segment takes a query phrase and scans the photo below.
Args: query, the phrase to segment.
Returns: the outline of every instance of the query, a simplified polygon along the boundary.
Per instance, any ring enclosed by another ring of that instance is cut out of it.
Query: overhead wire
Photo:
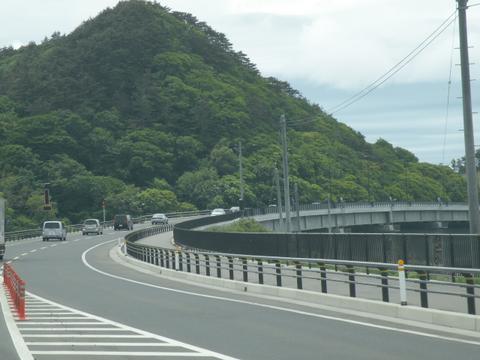
[[[454,51],[455,47],[455,41],[456,25],[453,26],[452,37],[449,68],[449,74],[447,90],[446,108],[444,130],[443,138],[442,155],[442,160],[441,164],[444,165],[445,163],[445,157],[446,145],[448,126],[449,115],[450,105],[451,90],[452,80],[453,58]]]
[[[332,115],[348,107],[369,94],[380,86],[392,77],[407,65],[445,31],[456,19],[456,11],[454,11],[429,35],[418,45],[403,58],[386,72],[360,91],[328,110],[328,114]]]

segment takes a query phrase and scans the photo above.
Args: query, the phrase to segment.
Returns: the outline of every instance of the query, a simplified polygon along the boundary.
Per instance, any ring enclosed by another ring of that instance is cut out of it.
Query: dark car
[[[114,230],[121,230],[119,229],[128,230],[132,230],[133,228],[133,223],[132,219],[130,215],[115,215],[114,220]]]

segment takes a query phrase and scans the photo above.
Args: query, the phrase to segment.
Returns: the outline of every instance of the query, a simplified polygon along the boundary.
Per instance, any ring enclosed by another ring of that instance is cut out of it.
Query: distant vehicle
[[[210,215],[213,216],[225,215],[226,213],[224,209],[220,208],[215,208],[217,209],[213,209]]]
[[[151,219],[151,223],[152,225],[163,224],[168,224],[168,219],[166,215],[162,213],[153,214],[153,215]]]
[[[42,237],[43,241],[48,241],[51,239],[57,239],[61,241],[65,241],[66,240],[67,232],[65,225],[60,221],[46,221],[43,223],[42,232]]]
[[[133,221],[130,215],[115,215],[114,220],[114,230],[120,230],[118,229],[129,230],[133,230]]]
[[[240,211],[240,207],[238,206],[234,206],[230,208],[230,212],[233,213],[238,212]]]
[[[82,235],[91,234],[89,233],[94,233],[98,235],[103,234],[103,227],[98,219],[88,219],[84,221],[82,229]]]

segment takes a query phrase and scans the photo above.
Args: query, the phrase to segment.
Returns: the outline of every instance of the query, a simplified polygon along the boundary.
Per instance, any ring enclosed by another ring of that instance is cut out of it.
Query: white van
[[[98,219],[86,219],[83,224],[82,229],[82,235],[87,235],[91,233],[95,233],[95,234],[99,235],[103,234],[103,227]]]
[[[66,239],[67,233],[65,225],[60,221],[46,221],[43,223],[42,234],[43,241],[47,241],[51,239],[57,239],[61,241],[65,241]]]

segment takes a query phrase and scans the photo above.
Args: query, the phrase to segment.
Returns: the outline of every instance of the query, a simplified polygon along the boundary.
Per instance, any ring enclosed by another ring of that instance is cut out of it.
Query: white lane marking
[[[25,256],[29,253],[23,253],[19,256]]]
[[[83,322],[77,321],[79,322],[63,321],[52,321],[48,322],[44,321],[39,322],[33,321],[28,321],[27,319],[27,321],[19,323],[18,326],[42,325],[63,325],[94,325],[105,326],[106,324],[99,323],[96,321]]]
[[[47,246],[43,246],[45,247],[42,247],[38,250],[43,250],[47,248]]]
[[[120,330],[132,332],[139,335],[140,337],[145,338],[154,339],[162,342],[169,343],[173,346],[185,348],[186,349],[203,355],[209,357],[211,357],[223,360],[238,360],[232,357],[182,342],[135,328],[110,320],[63,305],[54,302],[28,292],[27,295],[43,301],[54,306],[57,306],[77,314],[85,316],[98,321],[115,327]],[[88,337],[95,338],[113,336],[111,335],[84,334]],[[78,334],[58,334],[64,337],[78,337]],[[53,335],[49,337],[52,337],[58,336],[55,334],[41,334],[44,335]],[[31,334],[25,335],[24,337],[33,335]],[[133,335],[125,335],[129,337]],[[72,330],[68,328],[65,330]]]
[[[30,250],[30,253],[34,253],[38,250],[36,249],[32,249],[34,250]]]
[[[54,244],[50,245],[50,247],[56,247],[57,245],[58,244]]]
[[[162,343],[154,342],[156,343],[148,342],[26,342],[27,345],[32,346],[114,346],[119,347],[123,346],[130,347],[170,347],[173,345],[166,343]]]
[[[6,262],[7,264],[11,264],[13,262],[11,260]]]
[[[158,357],[162,357],[166,356],[173,357],[210,357],[212,356],[203,353],[191,352],[142,352],[108,351],[32,351],[32,354],[37,355],[67,355],[71,356],[76,355],[84,356],[82,355],[115,356],[124,356],[147,357],[155,356]]]
[[[145,339],[145,336],[141,335],[128,335],[118,334],[120,335],[112,334],[23,334],[20,336],[31,338],[96,338],[94,339],[103,338],[118,338],[139,339]]]
[[[6,325],[13,343],[18,355],[21,360],[34,360],[34,359],[25,343],[23,338],[20,332],[17,327],[12,314],[9,306],[7,303],[5,294],[3,286],[0,283],[0,307],[2,311]]]
[[[180,290],[147,283],[131,279],[105,272],[94,267],[86,259],[86,255],[92,250],[103,245],[117,241],[119,239],[114,239],[93,246],[83,252],[81,256],[83,264],[92,270],[105,276],[132,283],[149,287],[182,294],[223,301],[260,307],[312,317],[336,321],[351,324],[374,328],[389,331],[421,336],[436,339],[469,344],[473,345],[480,346],[480,341],[475,341],[467,340],[418,331],[399,328],[394,327],[369,323],[361,321],[353,320],[332,316],[313,313],[277,306],[253,302],[253,301],[240,300],[218,296],[202,294],[190,291]]]
[[[12,259],[14,260],[18,260],[19,258],[19,256],[17,256]]]
[[[28,315],[28,319],[31,320],[37,320],[56,319],[63,319],[67,320],[78,319],[89,319],[83,316],[56,316],[57,314],[54,316],[36,316]],[[62,315],[70,315],[70,313],[62,313]],[[50,313],[43,313],[40,315],[47,315]]]
[[[110,331],[115,332],[120,331],[128,331],[121,328],[90,328],[84,327],[86,328],[78,327],[80,328],[68,327],[46,327],[42,328],[38,327],[39,328],[33,328],[21,327],[18,329],[22,332],[27,331],[58,331],[60,330],[64,332],[71,331]]]

